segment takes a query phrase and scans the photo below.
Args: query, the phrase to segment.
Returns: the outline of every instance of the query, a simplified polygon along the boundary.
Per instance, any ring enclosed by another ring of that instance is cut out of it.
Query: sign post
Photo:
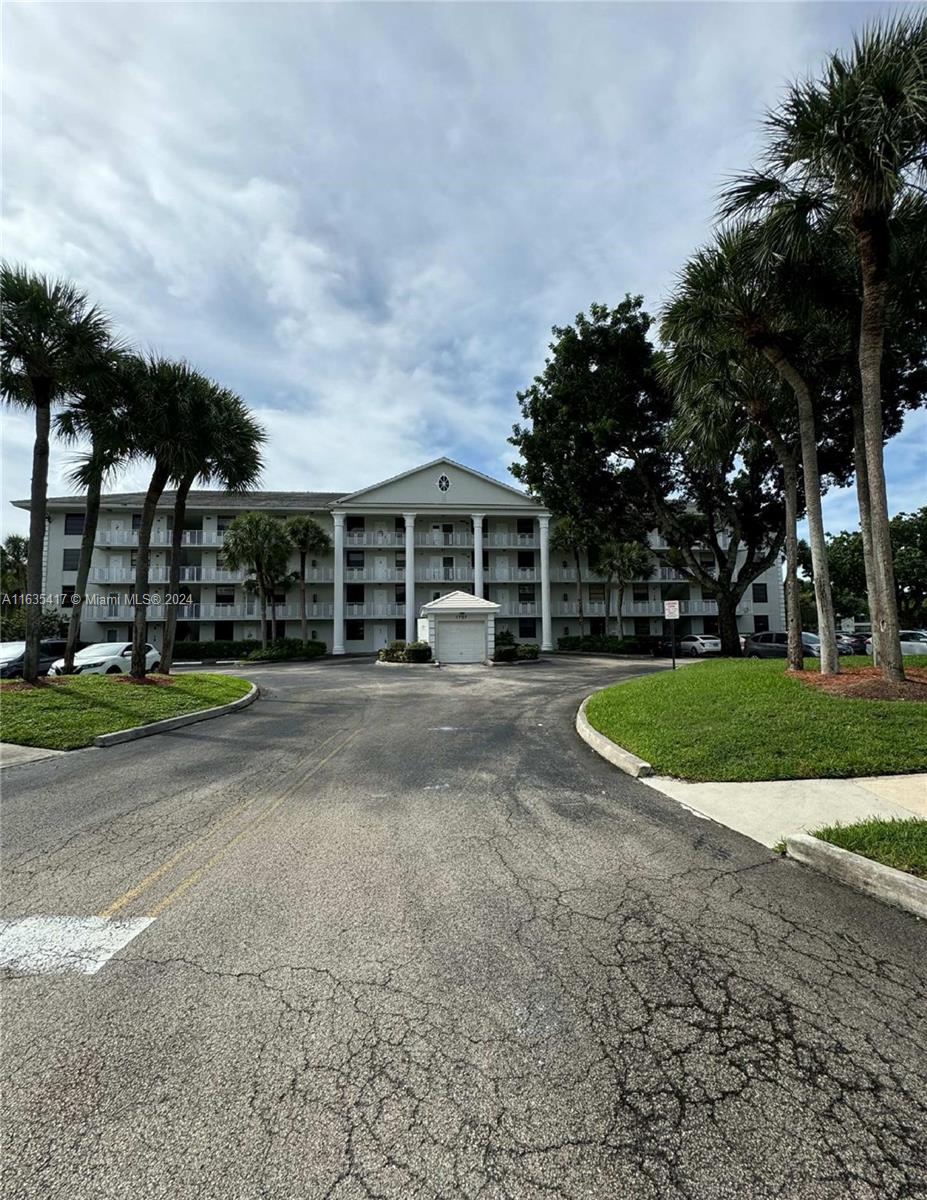
[[[676,655],[675,622],[679,619],[680,613],[680,602],[677,600],[666,600],[664,603],[664,619],[670,622],[671,626],[672,670],[676,670]]]

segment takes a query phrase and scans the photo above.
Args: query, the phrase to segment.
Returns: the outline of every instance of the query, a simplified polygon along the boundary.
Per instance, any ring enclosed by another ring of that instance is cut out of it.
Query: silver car
[[[903,655],[927,655],[927,631],[923,630],[900,630],[901,650]],[[871,636],[866,643],[866,653],[871,655],[873,647]]]
[[[721,650],[720,638],[712,635],[690,635],[683,636],[679,643],[679,652],[681,656],[700,657],[715,654],[720,654]]]

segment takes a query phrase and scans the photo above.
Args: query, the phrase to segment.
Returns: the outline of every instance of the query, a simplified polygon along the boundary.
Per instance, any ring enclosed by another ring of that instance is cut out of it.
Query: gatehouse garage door
[[[440,662],[455,663],[472,663],[484,661],[487,657],[486,638],[486,617],[475,616],[475,619],[461,620],[438,620],[437,625],[437,649],[435,656]]]

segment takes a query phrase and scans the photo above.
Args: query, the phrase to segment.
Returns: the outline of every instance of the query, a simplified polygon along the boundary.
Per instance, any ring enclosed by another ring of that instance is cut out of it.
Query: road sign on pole
[[[680,602],[677,600],[664,600],[664,619],[671,623],[672,665],[672,669],[676,670],[675,621],[679,620],[680,612]]]

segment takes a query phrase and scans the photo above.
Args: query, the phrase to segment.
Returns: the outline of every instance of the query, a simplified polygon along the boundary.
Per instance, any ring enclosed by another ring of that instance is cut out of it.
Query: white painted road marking
[[[153,918],[147,917],[116,919],[97,917],[53,916],[33,916],[21,918],[0,920],[0,967],[22,974],[96,974],[110,958],[152,923]]]

